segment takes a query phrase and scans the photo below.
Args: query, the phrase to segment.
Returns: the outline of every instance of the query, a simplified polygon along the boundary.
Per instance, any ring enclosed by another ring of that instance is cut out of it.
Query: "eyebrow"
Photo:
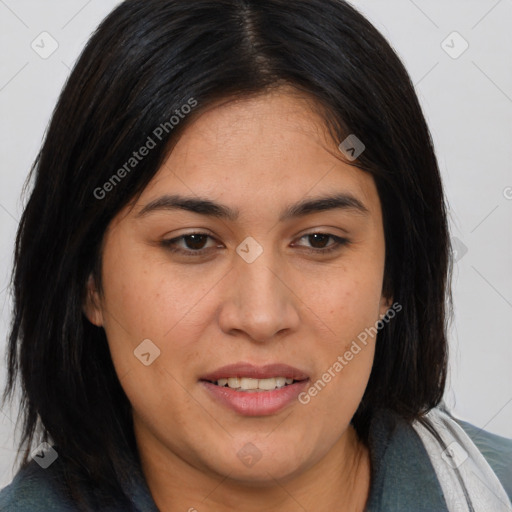
[[[202,215],[233,221],[238,220],[240,211],[205,198],[189,197],[178,195],[164,195],[150,202],[139,211],[136,216],[138,218],[146,216],[151,213],[163,211],[183,210]],[[311,199],[306,199],[286,207],[279,217],[280,222],[324,211],[339,209],[365,215],[369,214],[368,208],[356,197],[347,193],[339,193]]]

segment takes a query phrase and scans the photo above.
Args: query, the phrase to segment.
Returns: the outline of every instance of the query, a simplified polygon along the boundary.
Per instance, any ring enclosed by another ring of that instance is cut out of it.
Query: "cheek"
[[[205,274],[178,271],[165,262],[151,258],[149,252],[143,256],[112,245],[112,252],[104,255],[104,291],[106,299],[106,317],[105,328],[113,362],[122,386],[135,411],[150,424],[156,422],[156,410],[161,411],[158,415],[169,420],[164,411],[173,410],[173,418],[183,418],[196,417],[200,412],[184,388],[189,386],[188,375],[184,369],[192,367],[200,358],[199,340],[204,328],[205,317],[204,310],[212,305],[205,298],[213,285]],[[149,364],[145,365],[137,355],[141,346],[145,346],[144,353],[149,353]],[[150,344],[143,340],[151,340]]]
[[[382,289],[383,269],[376,265],[372,264],[365,265],[363,259],[359,262],[347,266],[340,272],[331,272],[328,279],[323,282],[321,286],[307,294],[307,301],[331,329],[340,340],[347,340],[347,338],[357,336],[360,331],[373,324],[379,319],[379,313]]]
[[[309,386],[298,399],[314,418],[324,417],[325,424],[335,431],[338,425],[347,424],[359,405],[367,385],[373,364],[375,349],[375,332],[371,330],[375,325],[378,318],[378,305],[379,295],[372,286],[365,288],[359,282],[355,281],[339,287],[331,297],[328,306],[329,318],[325,323],[329,325],[330,337],[317,336],[315,350],[310,352],[317,362],[316,367],[317,372]]]
[[[379,319],[383,271],[381,265],[375,265],[372,261],[361,258],[357,264],[345,266],[344,270],[331,275],[328,286],[321,287],[307,297],[311,307],[322,321],[318,323],[320,329],[322,323],[329,327],[329,336],[316,336],[315,358],[320,362],[317,367],[318,373],[308,392],[309,397],[304,395],[304,402],[315,401],[318,407],[330,409],[338,421],[342,420],[347,412],[353,413],[357,407],[366,387],[373,363],[376,335],[375,325]]]
[[[165,387],[172,387],[175,383],[171,377],[164,372],[165,368],[183,382],[182,370],[196,364],[201,358],[200,339],[212,318],[218,299],[214,285],[222,278],[223,273],[213,267],[210,272],[196,271],[186,266],[171,265],[164,255],[156,255],[154,250],[143,253],[112,244],[110,251],[105,253],[103,262],[106,320],[104,325],[111,354],[117,373],[121,377],[128,374],[139,381],[135,389],[134,401],[138,390],[142,385],[149,393],[151,388],[162,389],[161,383],[166,382]],[[146,368],[136,357],[135,352],[144,340],[149,340],[156,348],[150,345],[152,354],[159,354],[152,365]],[[173,396],[180,396],[176,389]],[[123,385],[129,386],[126,380]]]
[[[178,323],[195,309],[194,305],[200,301],[208,292],[212,285],[215,277],[207,273],[194,272],[189,268],[178,268],[168,263],[162,255],[153,249],[136,251],[129,247],[124,248],[114,245],[104,259],[104,287],[107,311],[122,325],[128,333],[136,337],[152,335],[156,338],[162,338]]]

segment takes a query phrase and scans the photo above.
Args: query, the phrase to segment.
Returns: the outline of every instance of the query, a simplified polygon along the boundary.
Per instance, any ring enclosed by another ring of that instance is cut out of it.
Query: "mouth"
[[[247,377],[234,377],[222,378],[215,381],[205,381],[221,387],[226,387],[241,392],[261,392],[270,391],[283,388],[297,382],[301,382],[307,379],[297,380],[280,376],[278,377],[273,377],[262,379],[258,379]]]
[[[263,416],[276,413],[292,403],[306,386],[310,377],[304,372],[288,365],[276,364],[259,367],[246,363],[237,363],[232,365],[225,366],[199,379],[200,382],[217,404],[225,406],[241,415],[252,416]]]

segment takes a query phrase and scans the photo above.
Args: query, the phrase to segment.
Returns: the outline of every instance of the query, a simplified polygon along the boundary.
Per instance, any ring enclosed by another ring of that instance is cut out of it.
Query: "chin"
[[[304,467],[300,465],[291,465],[289,460],[278,463],[274,460],[269,460],[266,462],[260,461],[252,467],[245,467],[238,463],[232,464],[228,469],[229,480],[236,482],[242,486],[263,488],[276,486],[276,480],[285,483],[304,471]]]
[[[214,459],[209,461],[209,467],[219,474],[228,475],[230,480],[237,481],[240,485],[263,487],[276,485],[276,479],[284,482],[295,477],[314,464],[321,455],[315,458],[307,450],[303,443],[294,443],[290,439],[271,444],[247,440],[236,444],[239,448],[233,453],[234,457],[225,457],[232,450],[223,450]]]

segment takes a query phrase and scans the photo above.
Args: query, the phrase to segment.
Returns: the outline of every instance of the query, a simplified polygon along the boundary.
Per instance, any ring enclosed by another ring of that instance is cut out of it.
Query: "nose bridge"
[[[237,249],[237,255],[234,262],[235,270],[233,275],[235,280],[229,302],[224,305],[223,329],[243,331],[254,340],[263,341],[268,339],[281,330],[296,327],[298,320],[298,313],[294,305],[293,294],[281,280],[281,263],[273,250],[265,249],[254,241],[249,240],[243,242]]]
[[[262,246],[257,247],[251,240],[243,243],[238,247],[237,252],[240,256],[237,262],[236,274],[239,282],[237,288],[240,297],[246,305],[251,307],[254,311],[263,310],[274,310],[279,307],[279,303],[283,298],[283,291],[279,281],[276,277],[276,271],[272,268],[277,268],[279,264],[273,250],[269,246],[264,250]],[[248,254],[242,251],[249,249]]]

